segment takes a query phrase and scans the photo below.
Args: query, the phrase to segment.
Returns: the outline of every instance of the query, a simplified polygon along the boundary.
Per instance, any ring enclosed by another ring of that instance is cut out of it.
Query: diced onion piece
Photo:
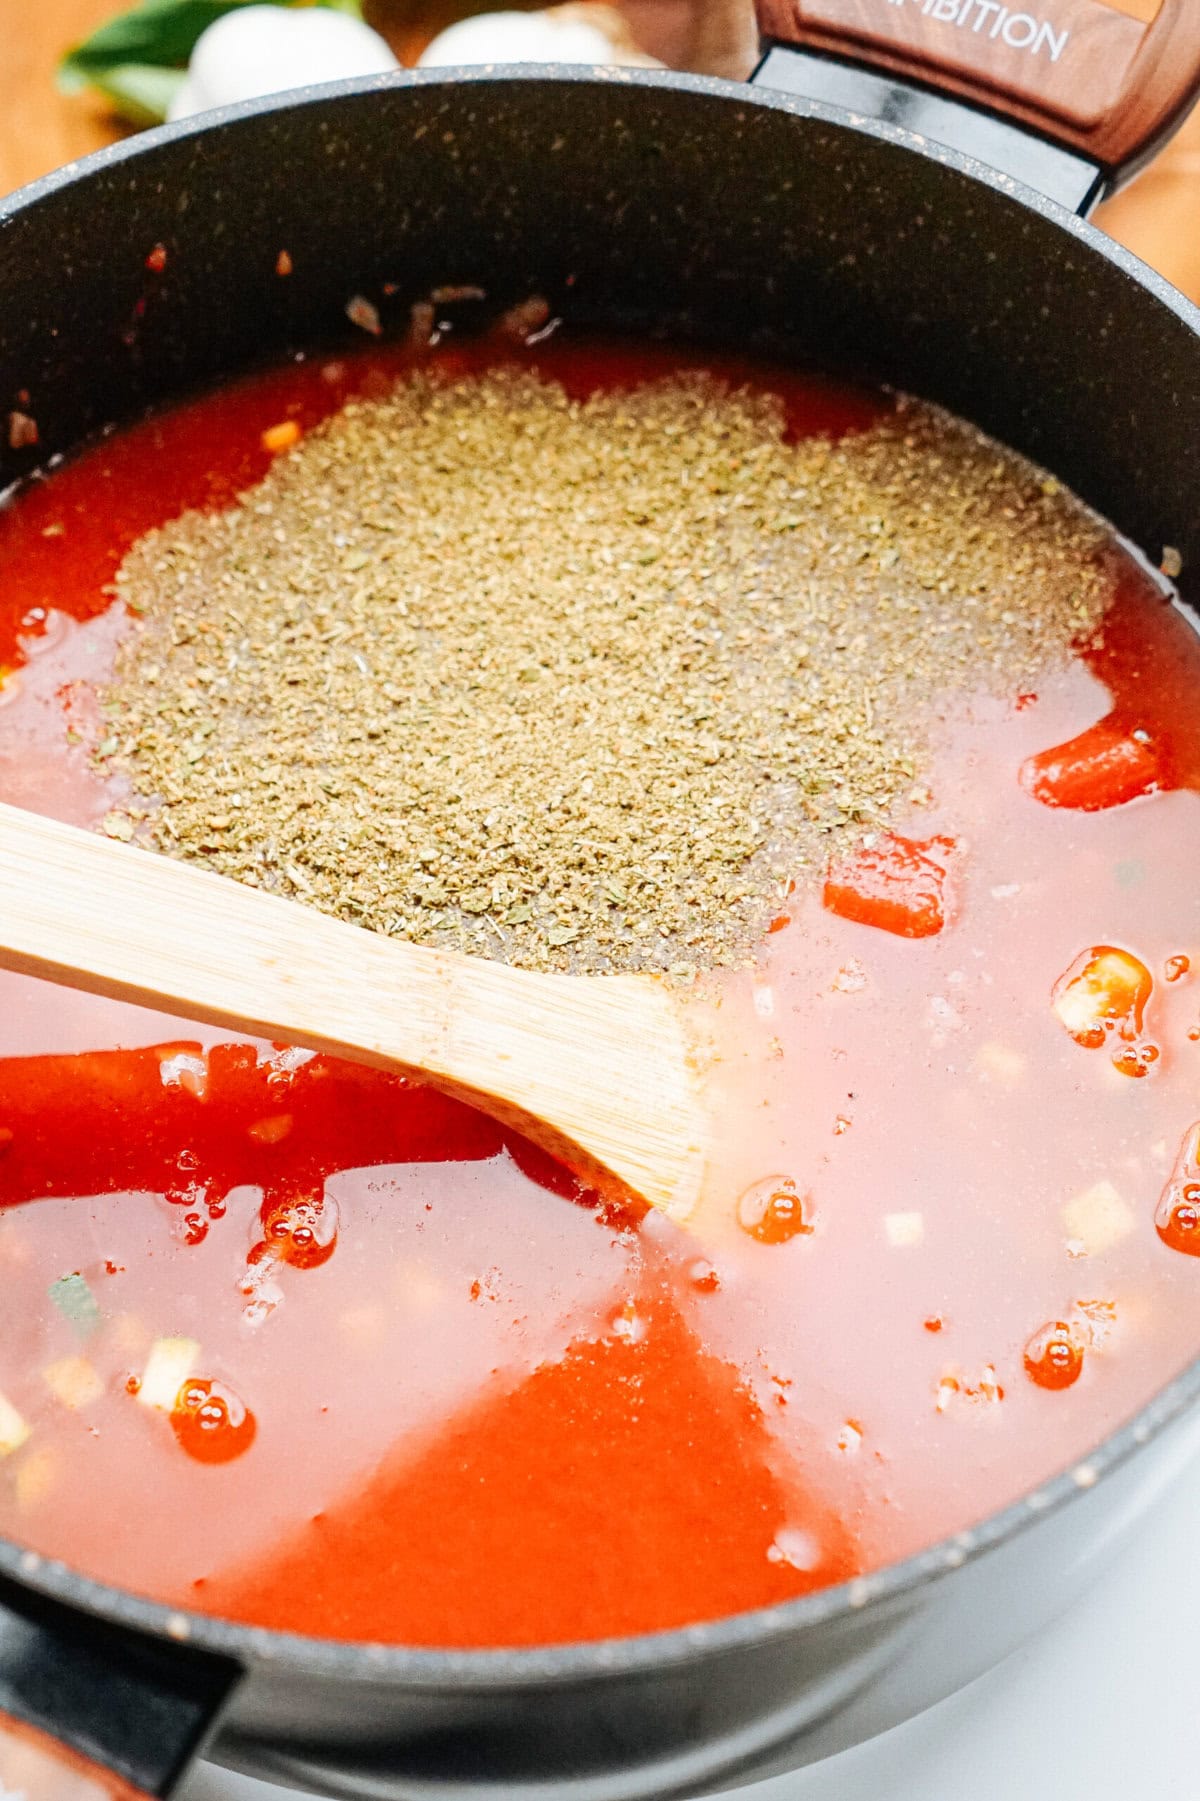
[[[832,985],[835,992],[847,994],[859,993],[866,988],[868,981],[867,973],[862,963],[856,958],[852,957],[838,969]]]
[[[1024,1080],[1027,1066],[1025,1058],[1019,1053],[996,1042],[989,1042],[981,1047],[974,1060],[976,1069],[984,1079],[1008,1090],[1017,1089]]]
[[[783,1527],[776,1534],[767,1552],[767,1559],[774,1563],[781,1563],[800,1571],[810,1571],[819,1567],[822,1559],[822,1552],[820,1543],[813,1533],[803,1528]]]
[[[362,330],[374,336],[380,336],[383,331],[378,310],[368,298],[360,294],[356,294],[347,301],[344,311],[350,322]]]
[[[82,1356],[68,1356],[54,1362],[43,1370],[43,1377],[51,1391],[62,1404],[72,1410],[76,1410],[98,1399],[104,1390],[104,1384],[91,1363]]]
[[[279,1143],[291,1133],[294,1123],[294,1116],[288,1113],[265,1116],[247,1127],[247,1135],[258,1144],[271,1145]]]
[[[981,1371],[978,1386],[973,1393],[980,1400],[989,1404],[994,1404],[1003,1400],[1003,1390],[998,1380],[995,1366],[989,1363],[984,1365]]]
[[[1100,1349],[1115,1328],[1117,1321],[1117,1307],[1113,1301],[1101,1299],[1077,1300],[1072,1311],[1074,1324],[1090,1349]]]
[[[972,1383],[960,1370],[944,1370],[935,1391],[935,1407],[938,1412],[944,1414],[952,1410],[979,1411],[1001,1403],[1004,1398],[1004,1390],[998,1379],[995,1365],[988,1363],[983,1365],[977,1381]]]
[[[197,1341],[184,1337],[157,1339],[150,1350],[137,1397],[142,1405],[169,1413],[173,1410],[180,1388],[197,1367],[201,1347]]]
[[[316,1057],[317,1053],[310,1050],[294,1046],[266,1049],[260,1046],[255,1054],[257,1067],[265,1067],[268,1072],[268,1081],[284,1082]]]
[[[1106,718],[1068,742],[1028,758],[1020,770],[1020,783],[1031,796],[1046,806],[1096,812],[1123,804],[1162,787],[1162,776],[1158,754],[1146,734],[1126,730]]]
[[[891,1212],[884,1216],[884,1225],[889,1244],[896,1248],[905,1248],[923,1243],[925,1230],[923,1214],[919,1211]]]
[[[1082,954],[1055,986],[1052,1004],[1055,1015],[1077,1043],[1089,1048],[1101,1048],[1114,1028],[1130,1040],[1141,1035],[1145,1008],[1154,984],[1148,967],[1131,953],[1112,946],[1097,946]]]
[[[164,1088],[181,1088],[200,1101],[206,1096],[208,1072],[207,1060],[204,1055],[183,1048],[163,1057],[159,1065],[160,1079]]]
[[[1062,1218],[1068,1239],[1077,1241],[1086,1255],[1100,1255],[1133,1233],[1136,1222],[1134,1214],[1111,1182],[1105,1179],[1074,1196],[1063,1208]]]
[[[17,1504],[21,1512],[31,1512],[43,1502],[55,1484],[62,1461],[59,1451],[51,1446],[40,1446],[23,1456],[15,1469],[14,1485]]]
[[[0,1457],[7,1457],[19,1449],[27,1440],[31,1433],[31,1428],[6,1396],[0,1393]]]

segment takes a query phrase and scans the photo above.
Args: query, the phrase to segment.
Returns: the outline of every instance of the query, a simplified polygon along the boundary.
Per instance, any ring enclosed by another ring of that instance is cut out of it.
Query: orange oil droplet
[[[1164,974],[1166,982],[1176,982],[1183,978],[1189,971],[1191,966],[1189,957],[1185,954],[1180,953],[1172,956],[1167,959],[1164,966]]]
[[[337,1244],[339,1217],[337,1202],[322,1192],[313,1194],[266,1196],[259,1212],[264,1240],[251,1252],[251,1261],[258,1262],[266,1254],[301,1270],[316,1267],[330,1259]]]
[[[1161,1239],[1169,1248],[1187,1254],[1200,1256],[1200,1184],[1186,1184],[1177,1194],[1171,1194],[1165,1205],[1161,1204],[1156,1217],[1156,1228]]]
[[[1142,1078],[1149,1074],[1160,1055],[1158,1047],[1148,1042],[1138,1045],[1125,1045],[1114,1051],[1112,1059],[1113,1065],[1119,1072],[1132,1078]]]
[[[170,1416],[173,1430],[182,1449],[197,1461],[211,1463],[229,1462],[248,1450],[256,1435],[256,1420],[239,1397],[223,1383],[191,1377],[180,1389]]]
[[[1147,966],[1131,953],[1114,946],[1097,946],[1081,954],[1055,985],[1052,998],[1053,1012],[1075,1042],[1088,1050],[1114,1046],[1113,1064],[1125,1074],[1143,1077],[1159,1055],[1156,1047],[1142,1043],[1145,1010],[1153,990],[1153,980]]]
[[[1084,1348],[1070,1325],[1062,1320],[1043,1325],[1029,1340],[1024,1350],[1024,1364],[1026,1372],[1034,1383],[1045,1389],[1058,1390],[1072,1386],[1083,1372]]]
[[[1196,1122],[1185,1133],[1173,1168],[1155,1211],[1155,1226],[1161,1240],[1170,1248],[1187,1254],[1200,1256],[1200,1122]]]
[[[762,1243],[775,1244],[786,1242],[799,1235],[812,1233],[813,1227],[805,1219],[803,1202],[792,1179],[781,1174],[764,1178],[747,1189],[740,1197],[737,1208],[738,1223],[749,1235]]]

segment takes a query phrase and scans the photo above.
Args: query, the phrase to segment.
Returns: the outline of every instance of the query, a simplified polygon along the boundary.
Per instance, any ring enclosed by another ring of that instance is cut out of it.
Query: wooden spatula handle
[[[699,1116],[680,1018],[668,992],[652,978],[542,975],[388,939],[212,873],[0,804],[0,966],[161,1009],[181,1016],[409,1072],[519,1126],[594,1177],[609,1173],[650,1203],[678,1213],[689,1210],[699,1148]]]

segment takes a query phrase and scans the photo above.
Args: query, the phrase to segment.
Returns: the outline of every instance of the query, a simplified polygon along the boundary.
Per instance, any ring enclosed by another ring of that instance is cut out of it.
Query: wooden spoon
[[[521,1129],[586,1174],[681,1219],[695,1206],[709,1143],[693,1051],[681,1009],[658,977],[637,975],[587,978],[535,973],[391,939],[199,869],[0,803],[0,967],[203,1021],[409,1073]]]

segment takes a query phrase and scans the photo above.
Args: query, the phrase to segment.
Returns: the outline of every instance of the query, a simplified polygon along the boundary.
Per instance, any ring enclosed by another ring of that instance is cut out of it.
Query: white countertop
[[[747,1801],[1139,1801],[1200,1801],[1200,1750],[1196,1738],[1196,1675],[1200,1662],[1200,1464],[1197,1460],[1087,1597],[1037,1642],[1020,1649],[996,1670],[924,1715],[816,1767],[736,1792]],[[204,1767],[186,1784],[177,1801],[291,1801],[291,1792]]]

